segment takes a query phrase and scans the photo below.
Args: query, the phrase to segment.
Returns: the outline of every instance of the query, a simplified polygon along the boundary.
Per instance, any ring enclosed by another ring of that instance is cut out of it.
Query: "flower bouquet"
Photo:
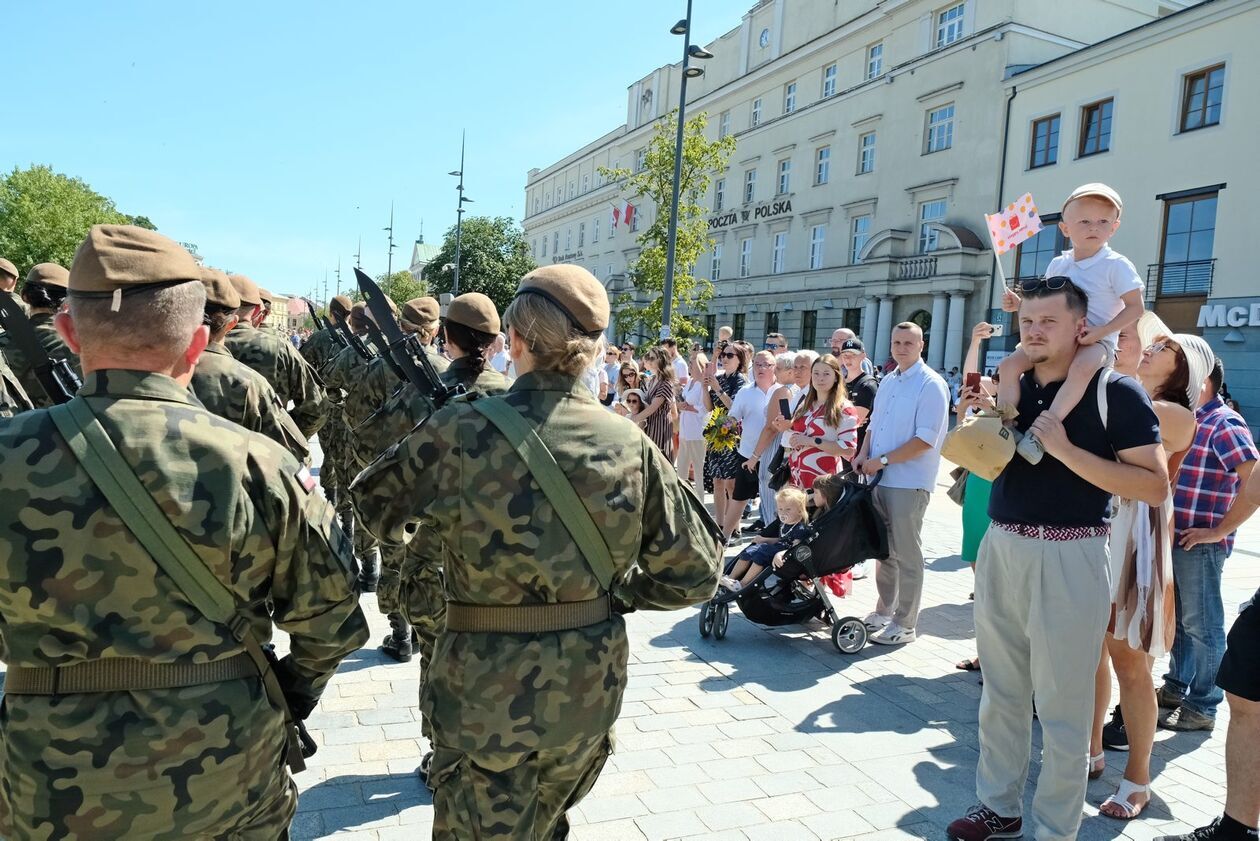
[[[703,431],[703,435],[709,449],[716,453],[724,453],[734,450],[738,445],[742,426],[738,420],[729,416],[724,408],[719,407],[714,409],[710,415]]]

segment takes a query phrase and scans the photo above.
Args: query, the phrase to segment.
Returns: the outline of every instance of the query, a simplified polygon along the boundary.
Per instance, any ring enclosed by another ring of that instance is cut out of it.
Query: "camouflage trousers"
[[[404,616],[411,625],[418,644],[416,648],[420,658],[421,694],[426,679],[428,666],[432,661],[438,636],[445,627],[446,607],[443,581],[441,571],[433,564],[426,564],[416,567],[408,564],[405,579],[400,581],[399,607]],[[422,734],[432,742],[431,728],[427,719],[421,719]]]
[[[564,747],[524,754],[468,753],[436,746],[429,776],[435,787],[433,841],[464,841],[468,839],[508,841],[549,841],[568,838],[567,811],[577,805],[595,784],[613,747],[611,733],[570,743]]]
[[[376,592],[380,612],[385,615],[402,612],[400,606],[401,570],[406,551],[405,547],[382,546],[380,574]]]

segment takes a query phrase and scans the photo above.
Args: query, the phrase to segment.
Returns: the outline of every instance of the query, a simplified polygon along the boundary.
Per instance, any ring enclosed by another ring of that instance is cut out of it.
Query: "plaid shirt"
[[[1236,499],[1240,486],[1240,478],[1235,471],[1240,464],[1260,458],[1247,425],[1240,415],[1227,407],[1216,396],[1196,411],[1197,428],[1194,440],[1187,453],[1177,477],[1174,499],[1174,522],[1178,538],[1189,528],[1213,528],[1221,522]],[[1230,534],[1222,542],[1227,556],[1232,550],[1234,535]]]

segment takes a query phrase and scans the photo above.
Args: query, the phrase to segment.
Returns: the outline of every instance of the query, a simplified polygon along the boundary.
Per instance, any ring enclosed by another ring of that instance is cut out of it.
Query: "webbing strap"
[[[612,614],[609,597],[605,595],[593,599],[577,602],[511,605],[478,605],[448,602],[446,610],[446,630],[460,632],[522,634],[545,633],[580,628],[606,621]]]
[[[533,426],[503,399],[498,397],[488,397],[471,401],[469,405],[489,420],[510,442],[524,461],[558,516],[575,542],[604,591],[610,593],[616,572],[614,563],[606,542],[587,509]]]
[[[205,565],[183,536],[178,532],[117,449],[84,399],[76,398],[47,410],[74,456],[120,518],[164,573],[169,576],[196,610],[212,621],[227,626],[255,665],[270,701],[284,714],[288,741],[288,764],[296,772],[305,768],[291,710],[261,644],[249,627],[247,619],[238,612],[234,595]]]
[[[9,695],[54,695],[166,689],[222,682],[256,675],[257,671],[252,659],[243,651],[229,658],[205,663],[157,662],[135,658],[106,658],[56,667],[9,666],[4,681],[4,692]]]

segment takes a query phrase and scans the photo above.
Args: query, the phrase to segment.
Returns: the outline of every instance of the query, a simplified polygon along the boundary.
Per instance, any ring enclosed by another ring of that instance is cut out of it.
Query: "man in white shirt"
[[[760,351],[753,358],[753,384],[739,391],[732,402],[728,414],[741,422],[741,434],[738,451],[743,460],[751,460],[755,454],[757,445],[766,422],[766,410],[769,399],[777,387],[775,375],[776,359],[769,351]],[[739,519],[745,503],[760,494],[763,500],[768,496],[772,498],[774,494],[767,488],[761,488],[757,469],[749,470],[746,462],[737,471],[731,499],[736,503],[727,507],[727,522],[721,524],[727,537],[735,534],[739,524]],[[767,525],[774,517],[762,518]]]
[[[681,394],[681,390],[687,385],[689,378],[689,368],[686,360],[682,359],[679,354],[676,340],[672,338],[666,338],[660,341],[660,346],[665,349],[671,361],[678,387],[677,393]]]
[[[889,557],[878,565],[876,576],[879,599],[875,610],[864,621],[873,632],[872,643],[891,645],[913,642],[920,604],[924,570],[921,531],[929,495],[935,485],[940,461],[940,449],[947,429],[948,393],[944,380],[920,359],[924,344],[921,328],[909,321],[896,325],[891,336],[891,354],[898,367],[882,381],[868,423],[867,434],[853,466],[868,476],[884,471],[874,495],[875,505],[888,527]]]
[[[490,347],[490,365],[497,372],[501,374],[506,374],[511,360],[509,354],[506,349],[506,337],[504,333],[499,333]]]

